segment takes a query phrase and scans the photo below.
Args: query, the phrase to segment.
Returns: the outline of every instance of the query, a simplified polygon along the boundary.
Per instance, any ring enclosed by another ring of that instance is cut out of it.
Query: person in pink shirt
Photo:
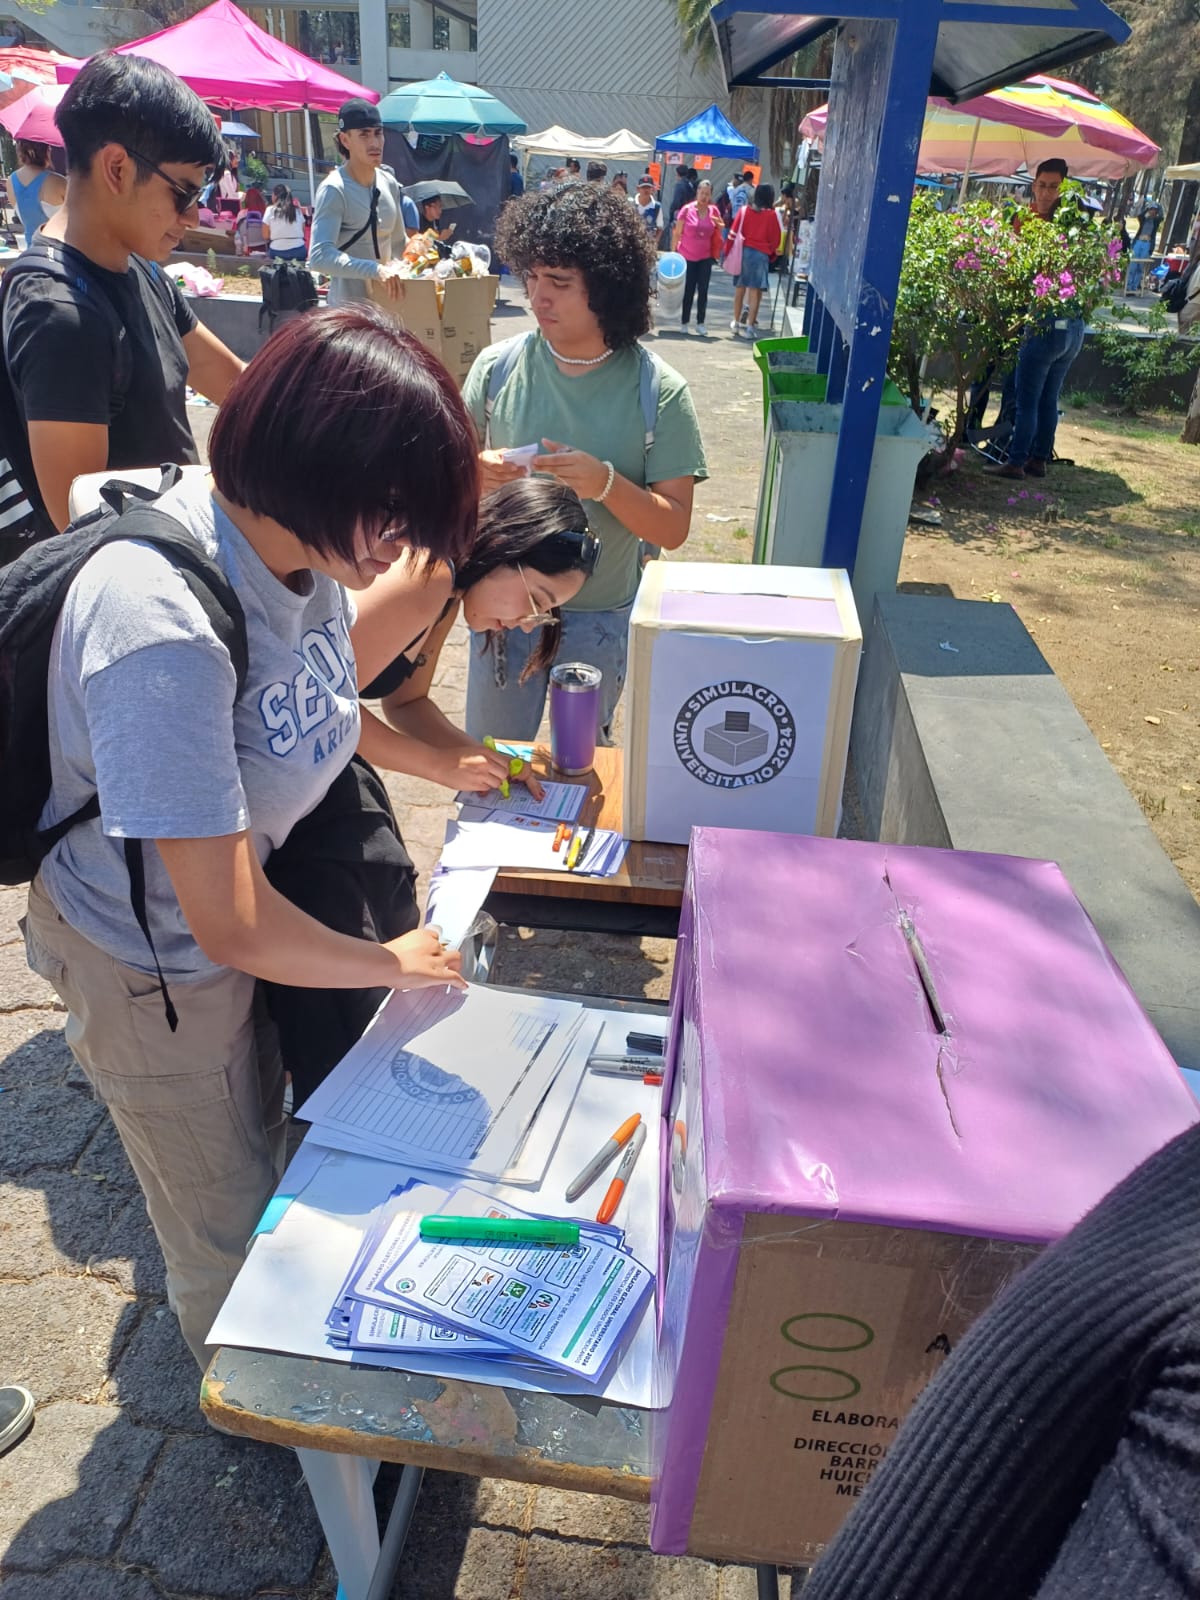
[[[720,250],[722,235],[722,220],[719,210],[712,202],[712,185],[707,179],[699,183],[695,201],[683,206],[677,216],[672,233],[672,248],[682,254],[687,264],[682,312],[682,327],[688,330],[694,298],[697,306],[697,333],[706,335],[705,320],[709,285],[715,260]]]
[[[767,287],[770,263],[779,250],[782,239],[782,231],[778,215],[774,209],[775,195],[772,185],[760,184],[756,187],[751,203],[739,211],[733,220],[726,243],[726,250],[734,235],[740,233],[743,241],[742,266],[735,283],[732,329],[735,335],[754,339],[760,336],[757,319],[763,292]],[[747,325],[740,325],[744,297],[747,301]]]

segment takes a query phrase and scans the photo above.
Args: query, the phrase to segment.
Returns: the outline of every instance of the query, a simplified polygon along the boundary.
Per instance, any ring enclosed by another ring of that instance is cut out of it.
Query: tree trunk
[[[1194,445],[1200,445],[1200,372],[1198,372],[1196,382],[1194,386],[1185,423],[1180,437],[1182,442]]]
[[[1177,159],[1178,164],[1190,164],[1200,159],[1200,76],[1193,80],[1186,102]],[[1176,197],[1180,202],[1173,217],[1169,237],[1162,239],[1164,249],[1177,242],[1188,244],[1190,237],[1190,227],[1196,202],[1197,187],[1194,181],[1177,186]]]

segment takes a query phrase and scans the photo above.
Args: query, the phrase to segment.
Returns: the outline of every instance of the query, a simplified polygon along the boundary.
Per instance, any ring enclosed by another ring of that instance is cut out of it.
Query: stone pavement
[[[198,1376],[165,1303],[162,1265],[137,1187],[112,1127],[65,1048],[63,1014],[50,987],[27,970],[18,927],[25,891],[0,889],[0,1382],[26,1383],[39,1403],[33,1432],[0,1460],[0,1600],[334,1600],[337,1585],[296,1461],[289,1451],[217,1435],[198,1414]],[[609,1499],[430,1473],[393,1595],[400,1600],[751,1600],[756,1586],[751,1570],[650,1555],[644,1509]],[[721,333],[706,341],[666,332],[654,343],[690,378],[700,414],[714,480],[697,493],[693,554],[745,560],[756,495],[761,434],[760,389],[749,346],[728,336],[729,283],[717,273],[708,325]],[[501,982],[665,998],[670,979],[671,943],[504,929],[496,975]],[[445,791],[407,779],[391,783],[404,834],[424,879],[436,857],[448,808]],[[461,713],[467,637],[459,627],[444,650],[435,693],[451,717]],[[512,303],[499,308],[497,338],[528,323]],[[212,413],[196,411],[197,434],[205,440]]]

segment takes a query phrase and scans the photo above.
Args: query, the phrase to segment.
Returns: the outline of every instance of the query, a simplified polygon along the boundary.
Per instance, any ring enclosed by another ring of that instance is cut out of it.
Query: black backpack
[[[303,312],[313,309],[319,304],[315,280],[311,272],[300,263],[284,260],[271,260],[260,269],[262,304],[259,315],[259,329],[261,333],[264,317],[273,333],[277,317],[284,313]]]
[[[16,392],[8,375],[6,348],[0,383],[0,567],[15,559],[35,542],[55,535],[58,531],[46,511],[38,486],[28,443],[28,435]],[[121,398],[128,390],[132,377],[132,357],[123,321],[102,287],[47,241],[36,240],[4,273],[0,293],[0,325],[2,329],[8,295],[17,279],[36,273],[67,285],[86,296],[110,324],[114,350],[113,390]]]
[[[106,505],[58,537],[34,545],[0,573],[0,772],[0,884],[13,885],[31,880],[47,853],[77,824],[100,815],[99,799],[95,794],[71,815],[44,831],[37,826],[51,789],[47,694],[53,633],[70,585],[88,559],[105,544],[132,539],[163,549],[203,608],[218,639],[231,654],[239,695],[247,672],[246,622],[241,604],[229,580],[179,522],[152,504],[153,494],[137,486],[115,482],[105,486]],[[166,1004],[168,1022],[174,1032],[176,1017],[164,985],[146,915],[144,868],[141,840],[124,840],[125,856],[130,876],[132,909],[151,950]],[[159,492],[178,480],[178,468],[167,468]]]
[[[1162,296],[1163,303],[1168,312],[1177,314],[1182,311],[1187,302],[1192,273],[1185,269],[1177,277],[1170,281]]]

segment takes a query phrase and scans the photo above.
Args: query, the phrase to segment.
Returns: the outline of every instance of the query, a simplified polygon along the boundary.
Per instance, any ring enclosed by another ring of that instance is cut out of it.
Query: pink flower
[[[1050,293],[1054,286],[1053,281],[1044,274],[1039,273],[1035,276],[1034,283],[1035,294],[1038,298],[1042,298]]]
[[[1065,270],[1059,274],[1058,282],[1062,285],[1068,285],[1074,282],[1072,274]]]
[[[1071,285],[1065,285],[1059,289],[1059,299],[1064,302],[1075,296],[1076,292],[1075,288]]]
[[[1111,260],[1121,253],[1122,246],[1119,239],[1114,238],[1109,241],[1107,248],[1108,255]]]

